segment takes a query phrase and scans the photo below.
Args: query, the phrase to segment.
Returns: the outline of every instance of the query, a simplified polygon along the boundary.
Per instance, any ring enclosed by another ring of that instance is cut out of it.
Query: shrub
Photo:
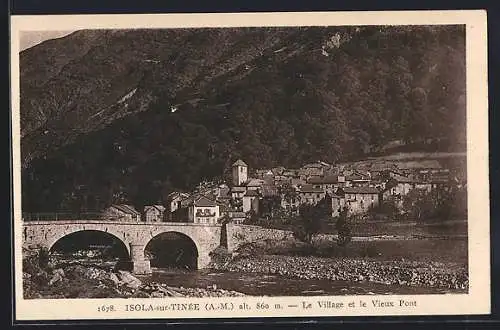
[[[212,262],[218,263],[222,263],[227,261],[231,258],[231,254],[229,253],[227,249],[221,246],[218,246],[218,247],[209,253],[209,255],[211,259]]]

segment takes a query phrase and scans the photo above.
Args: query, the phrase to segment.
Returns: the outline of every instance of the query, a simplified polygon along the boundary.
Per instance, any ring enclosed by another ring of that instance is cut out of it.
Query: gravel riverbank
[[[274,255],[263,255],[261,256],[247,256],[240,259],[235,258],[230,261],[215,263],[211,267],[219,271],[242,272],[253,272],[279,275],[293,278],[306,279],[318,279],[336,281],[348,281],[355,282],[368,281],[376,283],[428,287],[463,291],[468,289],[468,272],[466,267],[458,264],[434,262],[407,261],[403,260],[397,261],[387,261],[356,259],[335,259],[312,257],[305,257]]]
[[[32,267],[23,272],[23,291],[25,299],[62,298],[151,298],[178,297],[226,297],[245,296],[242,293],[221,289],[214,286],[203,288],[172,287],[162,283],[149,282],[141,280],[140,277],[133,276],[130,272],[120,270],[116,271],[86,265],[74,264],[66,264],[51,268]]]

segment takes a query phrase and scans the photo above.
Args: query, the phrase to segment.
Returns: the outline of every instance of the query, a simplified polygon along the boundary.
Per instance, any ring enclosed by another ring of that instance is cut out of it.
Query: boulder
[[[109,279],[116,285],[118,285],[122,283],[118,277],[115,273],[109,273]]]
[[[134,298],[150,298],[150,295],[143,291],[135,291],[137,292],[133,293],[131,297]]]
[[[63,280],[63,275],[62,277],[60,273],[55,273],[51,278],[49,281],[49,286],[51,286],[56,283]]]
[[[142,283],[141,281],[126,271],[120,270],[119,273],[119,278],[121,282],[122,282],[128,287],[136,289],[140,287]]]
[[[151,293],[150,296],[152,298],[161,298],[165,297],[165,294],[163,292],[157,291],[155,291]]]
[[[173,288],[169,287],[158,287],[158,290],[162,292],[165,295],[171,297],[184,297],[184,295],[174,290]]]
[[[53,271],[54,276],[55,274],[59,274],[61,277],[65,277],[65,274],[63,269],[62,268],[58,268],[54,270]]]

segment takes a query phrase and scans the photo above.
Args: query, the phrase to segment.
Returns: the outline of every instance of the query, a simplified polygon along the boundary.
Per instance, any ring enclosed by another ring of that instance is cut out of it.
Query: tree
[[[259,205],[260,213],[265,217],[272,219],[274,218],[277,212],[277,211],[281,209],[280,200],[278,196],[273,196],[271,197],[264,197],[259,200]]]
[[[374,216],[382,216],[386,217],[390,220],[395,220],[399,219],[401,214],[400,203],[399,197],[395,196],[390,196],[386,198],[382,202],[376,206],[370,207],[370,213]]]
[[[352,238],[352,234],[351,229],[349,218],[349,210],[347,206],[344,206],[341,210],[338,218],[336,223],[336,227],[338,236],[337,242],[339,246],[344,246],[350,242]]]
[[[460,189],[452,187],[448,189],[442,188],[435,188],[429,192],[423,190],[413,189],[409,194],[404,197],[403,203],[403,207],[407,212],[408,216],[416,221],[445,221],[454,218],[466,218],[467,214],[467,198],[466,189]]]
[[[308,244],[312,244],[312,240],[314,236],[320,232],[324,223],[331,217],[331,211],[329,207],[328,198],[324,198],[315,205],[306,203],[299,206],[299,215],[296,219],[296,225],[294,229],[294,236],[298,239]]]

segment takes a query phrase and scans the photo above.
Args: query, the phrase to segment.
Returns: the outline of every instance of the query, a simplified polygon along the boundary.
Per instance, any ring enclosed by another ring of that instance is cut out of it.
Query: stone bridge
[[[222,244],[222,225],[214,225],[187,223],[174,223],[160,222],[156,223],[134,222],[117,222],[98,220],[91,220],[65,221],[59,220],[57,221],[28,221],[23,223],[23,247],[44,247],[50,250],[57,241],[70,234],[83,231],[97,231],[111,234],[124,244],[133,265],[133,272],[137,274],[147,274],[151,272],[150,263],[145,256],[145,247],[154,237],[167,232],[174,232],[186,236],[196,245],[198,269],[206,267],[210,261],[209,253]]]

